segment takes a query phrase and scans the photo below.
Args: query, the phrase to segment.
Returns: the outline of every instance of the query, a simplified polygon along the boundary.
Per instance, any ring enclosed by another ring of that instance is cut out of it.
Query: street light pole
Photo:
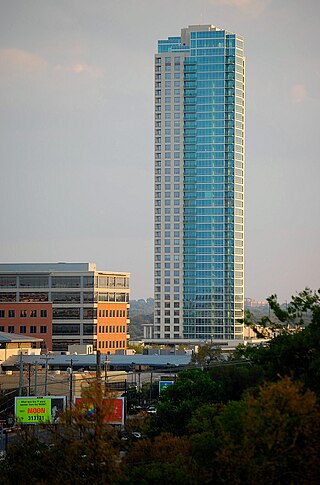
[[[70,412],[72,408],[73,390],[73,360],[71,357],[70,366],[70,373],[69,390],[69,404]]]

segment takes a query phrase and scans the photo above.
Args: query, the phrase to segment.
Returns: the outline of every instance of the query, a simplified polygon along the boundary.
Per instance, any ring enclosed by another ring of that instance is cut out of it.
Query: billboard
[[[159,381],[159,394],[161,394],[161,392],[162,392],[170,386],[174,384],[174,381]]]
[[[61,414],[65,410],[66,402],[66,397],[64,396],[24,397],[15,397],[15,420],[20,423],[25,424],[29,424],[48,423],[52,424],[57,423]]]
[[[110,424],[116,424],[123,425],[125,421],[125,397],[119,398],[103,398],[104,412],[104,422]],[[88,399],[84,401],[81,397],[75,396],[74,401],[75,407],[79,409],[79,408],[83,407],[83,411],[88,420],[93,420],[95,412],[93,404],[88,403]]]

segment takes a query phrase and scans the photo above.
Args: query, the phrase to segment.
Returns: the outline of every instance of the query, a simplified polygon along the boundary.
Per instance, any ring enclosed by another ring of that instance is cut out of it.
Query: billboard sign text
[[[15,417],[16,421],[23,424],[52,423],[58,422],[59,417],[65,408],[66,399],[65,396],[47,396],[43,397],[15,397]]]

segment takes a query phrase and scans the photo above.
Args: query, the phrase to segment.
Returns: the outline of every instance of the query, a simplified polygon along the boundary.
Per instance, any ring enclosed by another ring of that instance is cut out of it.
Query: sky
[[[153,297],[153,71],[157,40],[180,35],[181,28],[196,24],[212,24],[243,36],[245,40],[246,70],[246,160],[245,183],[245,296],[261,301],[275,292],[283,302],[307,286],[313,289],[320,288],[320,189],[320,89],[320,1],[314,0],[129,0],[0,0],[0,262],[96,262],[99,271],[131,271],[131,299]]]

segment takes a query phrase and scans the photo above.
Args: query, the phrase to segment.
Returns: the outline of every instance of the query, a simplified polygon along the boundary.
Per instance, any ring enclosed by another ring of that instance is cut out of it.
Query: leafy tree
[[[179,485],[186,485],[194,483],[191,474],[192,466],[189,451],[189,440],[185,437],[178,437],[167,433],[156,437],[153,441],[146,439],[136,442],[124,459],[122,473],[120,477],[119,483],[125,485],[162,485],[165,483],[173,483]]]
[[[193,412],[200,404],[220,401],[221,389],[221,384],[212,380],[208,372],[204,372],[199,369],[194,369],[181,372],[178,376],[177,380],[173,385],[168,387],[161,397],[157,407],[156,424],[159,430],[165,431],[169,431],[175,434],[180,435],[186,434],[189,421]]]
[[[103,394],[100,381],[95,381],[84,391],[81,409],[68,410],[57,425],[46,425],[40,428],[38,436],[31,432],[29,427],[23,428],[30,431],[21,433],[21,441],[10,447],[6,459],[0,463],[0,469],[1,483],[20,483],[57,485],[61,483],[75,484],[100,483],[113,483],[119,467],[119,441],[113,429],[105,425],[104,419],[111,412],[110,407],[103,404]],[[87,412],[92,406],[95,411],[93,420],[88,419]]]
[[[202,368],[209,366],[213,362],[220,362],[225,360],[222,355],[221,346],[215,346],[211,343],[206,343],[198,348],[198,352],[193,353],[191,361],[193,364],[198,365]]]
[[[269,338],[273,336],[290,333],[301,330],[311,318],[311,322],[315,323],[316,319],[320,324],[320,290],[314,291],[306,287],[303,291],[292,297],[291,301],[284,310],[279,302],[276,294],[272,295],[267,299],[270,309],[275,317],[273,320],[270,316],[263,316],[258,322],[251,312],[247,308],[243,322],[254,330],[258,338]]]
[[[275,297],[272,304],[277,314],[284,322],[298,320],[298,318],[301,325],[306,313],[310,313],[311,317],[311,323],[301,330],[293,332],[285,331],[269,341],[264,346],[258,347],[244,347],[237,349],[237,357],[241,354],[246,358],[249,359],[254,366],[260,368],[268,379],[272,380],[276,380],[281,376],[291,376],[302,381],[305,385],[316,392],[320,398],[320,318],[319,291],[313,293],[309,290],[305,290],[295,297],[289,305],[287,311],[282,310],[277,303]]]
[[[267,484],[271,483],[292,484],[314,484],[319,483],[320,475],[320,468],[318,462],[318,457],[320,450],[320,413],[315,394],[308,390],[304,391],[302,383],[294,382],[287,377],[275,383],[267,384],[261,387],[258,394],[249,393],[243,401],[229,403],[222,414],[216,418],[216,448],[214,461],[216,466],[218,483],[249,484]]]

